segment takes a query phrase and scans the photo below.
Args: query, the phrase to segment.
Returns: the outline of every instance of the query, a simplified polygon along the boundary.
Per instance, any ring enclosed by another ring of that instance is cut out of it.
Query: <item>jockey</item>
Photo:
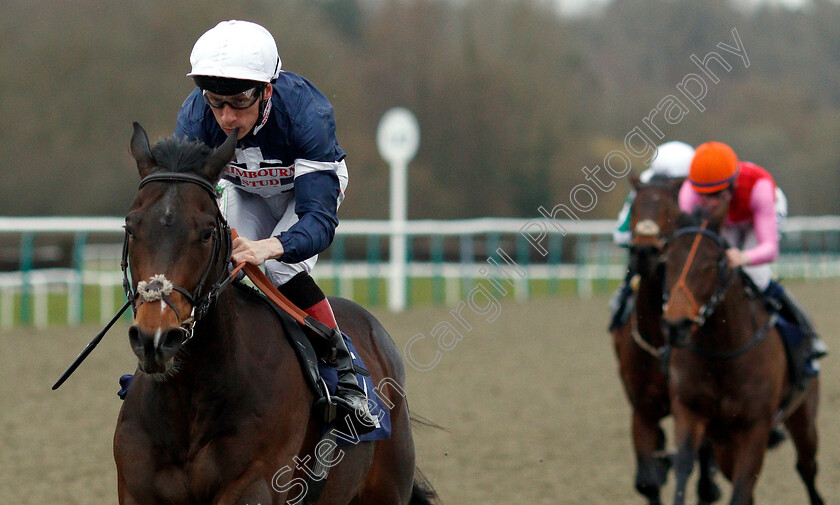
[[[682,212],[690,212],[699,206],[712,210],[722,205],[728,205],[728,212],[723,224],[721,234],[731,246],[726,252],[727,260],[731,268],[741,267],[759,289],[779,307],[780,316],[788,322],[797,326],[809,344],[806,348],[813,372],[818,371],[818,364],[814,361],[827,353],[825,345],[815,332],[807,316],[790,294],[778,283],[772,280],[771,263],[777,258],[779,251],[779,225],[787,214],[787,202],[771,175],[764,168],[752,163],[738,160],[737,156],[730,146],[719,142],[708,142],[698,147],[691,164],[688,178],[680,189],[679,202]]]
[[[662,144],[656,148],[655,155],[649,163],[649,168],[640,174],[639,181],[646,184],[655,176],[662,176],[675,179],[685,178],[688,174],[690,164],[694,154],[694,149],[688,144],[678,141],[671,141]],[[628,268],[628,274],[624,281],[613,296],[610,305],[612,312],[610,330],[622,325],[633,308],[628,303],[633,292],[629,282],[635,273]],[[629,248],[633,233],[630,229],[632,206],[636,196],[636,191],[634,190],[629,193],[619,214],[613,234],[613,241],[615,245]]]
[[[336,211],[344,198],[348,175],[344,152],[336,140],[333,107],[326,97],[305,78],[282,69],[276,43],[267,29],[252,22],[231,20],[222,22],[202,35],[195,44],[190,57],[191,77],[197,86],[183,103],[178,114],[175,135],[216,147],[222,144],[228,134],[239,126],[238,141],[234,159],[224,170],[219,184],[221,193],[219,204],[224,216],[240,236],[233,241],[232,261],[263,265],[268,277],[290,301],[333,330],[332,349],[322,359],[335,366],[338,373],[338,385],[334,399],[340,415],[350,415],[362,435],[376,425],[368,408],[365,393],[357,381],[350,354],[340,332],[329,302],[310,274],[319,254],[331,244],[338,221]]]

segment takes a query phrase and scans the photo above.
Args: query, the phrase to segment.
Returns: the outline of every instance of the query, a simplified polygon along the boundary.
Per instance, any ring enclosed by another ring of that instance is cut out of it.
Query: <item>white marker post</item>
[[[402,311],[406,305],[407,252],[406,245],[407,194],[407,176],[408,162],[413,159],[419,146],[420,132],[417,120],[409,110],[401,107],[395,107],[386,112],[380,120],[377,131],[377,147],[382,158],[390,164],[390,217],[391,225],[390,250],[391,270],[388,293],[388,304],[390,311]]]

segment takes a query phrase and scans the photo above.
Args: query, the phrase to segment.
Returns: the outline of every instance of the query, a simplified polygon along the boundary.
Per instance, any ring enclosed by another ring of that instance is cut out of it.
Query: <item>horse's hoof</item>
[[[783,429],[779,428],[774,428],[770,433],[767,445],[768,449],[773,449],[779,446],[783,442],[787,439],[787,434]]]
[[[698,483],[697,491],[700,505],[710,505],[719,500],[722,495],[722,493],[718,485],[713,480],[709,480],[705,482],[701,480]]]
[[[664,485],[666,483],[668,474],[672,466],[672,459],[670,455],[665,454],[656,456],[654,460],[654,465],[658,481],[660,486]]]

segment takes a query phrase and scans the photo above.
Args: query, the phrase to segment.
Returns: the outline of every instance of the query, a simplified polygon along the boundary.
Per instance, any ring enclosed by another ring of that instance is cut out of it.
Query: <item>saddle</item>
[[[802,326],[791,313],[790,309],[784,306],[783,299],[786,295],[773,293],[774,290],[783,290],[782,286],[771,282],[771,286],[777,286],[764,291],[755,284],[751,277],[739,269],[746,289],[751,296],[760,298],[767,310],[776,316],[775,327],[781,334],[787,359],[792,384],[800,390],[804,390],[812,378],[818,375],[819,370],[814,365],[811,353],[811,343]]]

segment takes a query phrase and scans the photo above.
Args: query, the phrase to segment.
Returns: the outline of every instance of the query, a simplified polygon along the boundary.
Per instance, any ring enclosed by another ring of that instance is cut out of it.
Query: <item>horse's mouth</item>
[[[151,376],[159,376],[163,379],[175,374],[178,368],[177,354],[181,351],[185,336],[182,328],[177,328],[145,330],[135,324],[129,330],[129,341],[138,360],[138,366],[141,371]]]
[[[176,375],[180,368],[174,356],[173,357],[162,361],[160,360],[138,360],[138,367],[140,371],[148,375],[156,382],[163,382],[175,375]]]

